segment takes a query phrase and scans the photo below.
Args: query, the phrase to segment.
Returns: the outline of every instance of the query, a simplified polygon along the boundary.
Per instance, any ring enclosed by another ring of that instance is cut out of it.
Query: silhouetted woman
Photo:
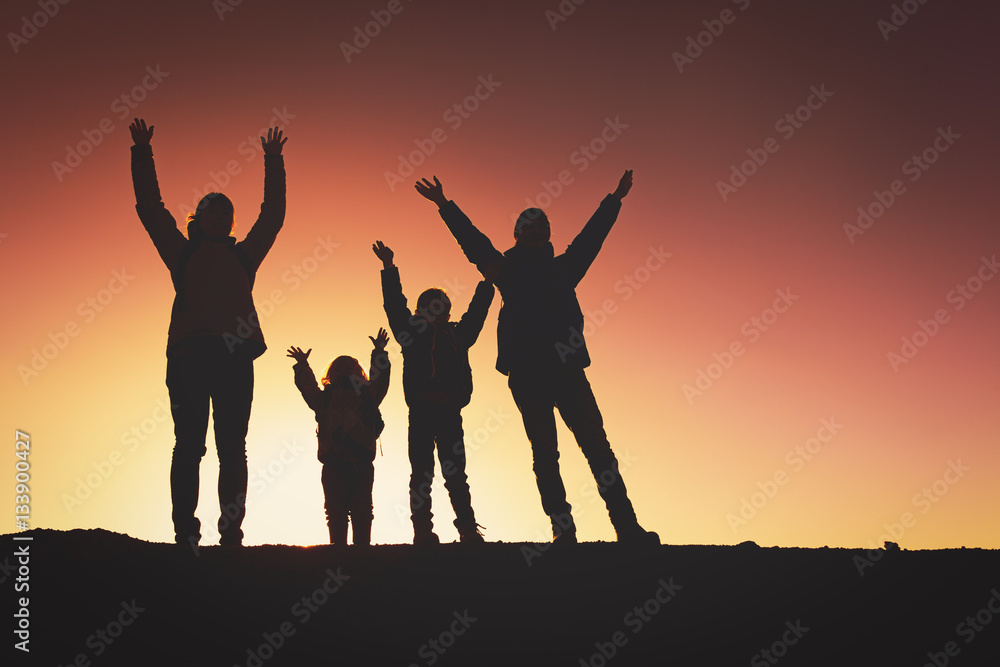
[[[285,213],[285,171],[281,151],[285,141],[279,128],[269,128],[267,138],[261,137],[265,170],[264,198],[258,219],[240,243],[231,234],[234,227],[234,208],[230,199],[219,193],[206,194],[188,219],[187,238],[180,232],[174,219],[163,204],[156,176],[150,143],[154,128],[137,118],[129,125],[133,141],[131,164],[138,216],[171,274],[175,292],[167,341],[167,379],[175,437],[170,476],[175,542],[196,546],[200,538],[200,522],[195,516],[198,499],[200,459],[204,456],[210,403],[213,411],[215,437],[220,466],[218,489],[221,514],[218,525],[222,545],[242,545],[247,485],[246,439],[253,391],[253,362],[266,348],[251,293],[256,273],[282,226]]]

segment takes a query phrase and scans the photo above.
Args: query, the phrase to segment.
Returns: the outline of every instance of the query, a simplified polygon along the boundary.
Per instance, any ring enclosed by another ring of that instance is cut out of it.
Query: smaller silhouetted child
[[[489,279],[479,283],[468,309],[459,322],[451,322],[451,301],[442,289],[432,288],[420,294],[413,314],[408,309],[391,249],[379,241],[372,245],[376,256],[383,262],[382,281],[384,307],[393,335],[402,348],[404,397],[409,410],[408,453],[411,466],[410,489],[410,505],[415,545],[432,545],[440,542],[433,530],[430,492],[434,474],[434,452],[436,444],[444,480],[456,517],[454,522],[463,543],[480,543],[484,541],[474,515],[466,472],[466,458],[461,409],[470,402],[472,390],[472,374],[469,362],[469,350],[480,334],[494,295],[494,288]]]
[[[304,352],[299,348],[291,347],[286,355],[296,360],[293,368],[295,383],[317,420],[318,458],[323,465],[321,479],[325,497],[325,508],[331,544],[346,544],[348,516],[352,524],[354,545],[370,545],[373,514],[372,496],[376,442],[384,426],[379,407],[387,392],[390,378],[390,364],[385,349],[389,334],[381,327],[376,338],[369,337],[374,346],[371,356],[370,373],[366,376],[358,361],[352,357],[340,356],[333,360],[321,381],[323,389],[319,387],[307,360],[311,350]]]

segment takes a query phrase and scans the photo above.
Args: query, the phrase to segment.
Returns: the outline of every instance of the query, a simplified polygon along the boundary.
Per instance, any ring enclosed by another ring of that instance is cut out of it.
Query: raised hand
[[[380,352],[384,351],[389,339],[388,333],[384,328],[380,328],[377,337],[369,337],[373,344],[375,349]]]
[[[383,262],[384,269],[390,269],[393,265],[394,252],[389,247],[384,245],[381,241],[377,241],[372,246],[373,251],[378,258]]]
[[[425,178],[415,183],[415,188],[419,194],[441,207],[445,205],[448,200],[443,193],[443,186],[435,175],[433,184]]]
[[[148,129],[144,119],[134,118],[133,122],[128,126],[135,145],[149,145],[154,130],[154,126],[149,126]]]
[[[282,137],[282,130],[278,128],[269,128],[266,140],[262,135],[260,138],[265,155],[280,155],[283,146],[287,139]]]
[[[632,187],[632,170],[626,170],[620,181],[616,190],[612,194],[620,200],[626,196]]]
[[[308,351],[304,352],[299,348],[293,346],[289,348],[287,356],[293,358],[298,363],[302,363],[307,362],[308,357],[311,352],[311,347]]]

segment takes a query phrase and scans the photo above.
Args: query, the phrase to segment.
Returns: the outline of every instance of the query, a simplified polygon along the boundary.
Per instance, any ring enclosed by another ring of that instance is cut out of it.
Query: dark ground
[[[145,542],[104,530],[32,531],[0,538],[0,583],[6,603],[2,665],[196,665],[256,667],[282,665],[593,665],[922,665],[1000,666],[1000,552],[975,549],[875,552],[841,549],[758,548],[754,546],[668,546],[632,552],[612,543],[586,543],[565,551],[546,551],[548,545],[491,543],[477,549],[453,543],[428,551],[403,544],[369,548],[265,546],[244,548],[203,547],[199,554],[167,544]],[[30,655],[14,649],[18,597],[29,596]],[[19,565],[15,550],[29,545],[28,592],[15,592]]]

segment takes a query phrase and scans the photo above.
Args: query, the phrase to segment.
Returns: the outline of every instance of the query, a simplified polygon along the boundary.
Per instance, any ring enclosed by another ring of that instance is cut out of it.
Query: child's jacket
[[[479,283],[468,309],[459,322],[446,322],[433,324],[411,312],[402,291],[398,270],[396,266],[381,271],[384,307],[394,339],[401,345],[404,362],[403,371],[404,398],[409,407],[431,404],[463,407],[470,402],[472,391],[472,374],[469,359],[469,349],[476,341],[481,331],[494,296],[494,286],[484,281]]]
[[[293,368],[295,384],[316,416],[319,460],[324,463],[332,460],[373,461],[376,449],[376,441],[384,426],[379,407],[388,390],[390,375],[390,363],[386,352],[373,349],[368,382],[360,377],[341,378],[320,390],[314,374],[307,361],[296,363]]]

